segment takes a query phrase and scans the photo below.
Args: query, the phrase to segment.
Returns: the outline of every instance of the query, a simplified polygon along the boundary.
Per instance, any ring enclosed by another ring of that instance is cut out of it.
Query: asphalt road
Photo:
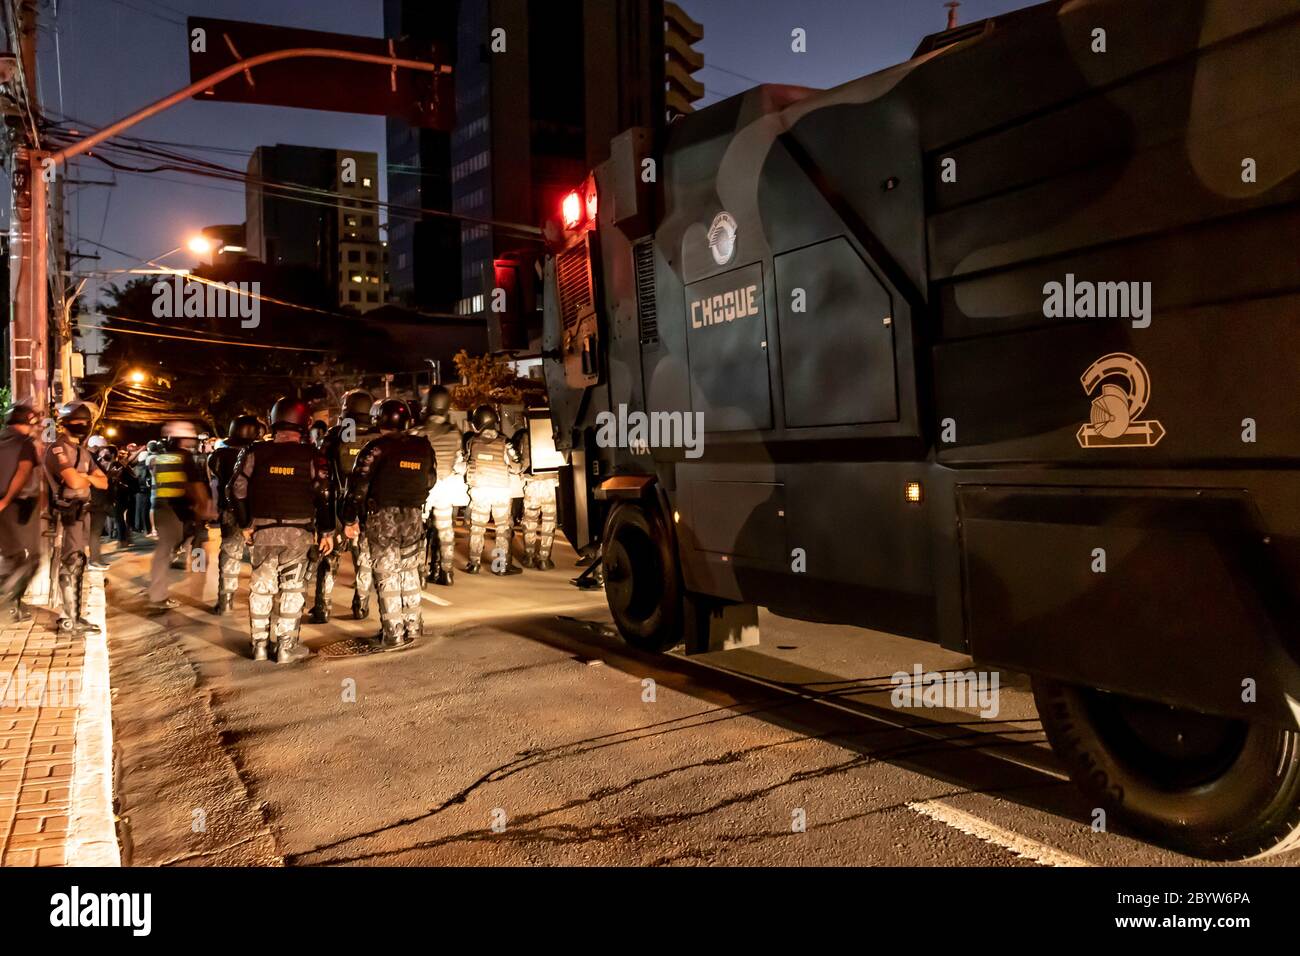
[[[1094,832],[1090,808],[1064,777],[1046,746],[1024,678],[1001,673],[998,715],[981,717],[977,707],[899,708],[891,700],[894,672],[969,667],[962,656],[884,634],[761,616],[760,646],[694,657],[646,655],[625,647],[612,629],[602,594],[572,588],[573,554],[561,548],[556,571],[503,578],[458,574],[455,587],[426,590],[425,620],[432,635],[405,652],[363,656],[316,656],[301,666],[279,667],[248,660],[246,577],[234,617],[214,618],[215,551],[206,574],[185,573],[173,591],[184,606],[158,619],[144,616],[148,552],[140,548],[112,555],[108,595],[119,818],[125,861],[137,865],[281,863],[289,865],[703,864],[762,865],[1147,866],[1197,863],[1115,832]],[[377,631],[377,620],[349,620],[350,571],[346,557],[331,625],[304,625],[304,639],[315,650]],[[1295,863],[1293,853],[1266,863]]]

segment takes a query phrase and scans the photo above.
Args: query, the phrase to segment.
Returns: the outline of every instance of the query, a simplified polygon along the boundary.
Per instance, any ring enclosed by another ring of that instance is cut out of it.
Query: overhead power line
[[[256,177],[234,168],[176,152],[121,142],[116,137],[87,154],[120,172],[149,175],[170,171],[261,187],[278,198],[335,208],[342,204],[363,212],[385,210],[389,217],[417,221],[427,218],[445,218],[489,227],[534,241],[540,241],[540,228],[473,216],[444,210],[413,206],[285,181]],[[148,168],[132,167],[104,155],[105,149],[113,151],[125,151],[167,159],[167,163]],[[62,139],[75,139],[76,135],[52,127],[49,132],[52,137]]]
[[[217,341],[200,337],[172,335],[149,331],[118,328],[107,329],[77,323],[78,330],[85,331],[92,330],[111,335],[124,334],[148,336],[164,339],[194,342],[205,344],[274,350],[283,350],[299,352],[330,353],[331,349],[291,346],[271,345],[258,343],[231,341]]]

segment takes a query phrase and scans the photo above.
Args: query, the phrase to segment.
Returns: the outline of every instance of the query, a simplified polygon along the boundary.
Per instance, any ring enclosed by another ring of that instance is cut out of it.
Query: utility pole
[[[55,313],[59,318],[57,329],[58,335],[59,403],[71,402],[75,397],[72,384],[73,333],[71,314],[77,295],[85,284],[84,280],[74,293],[70,294],[70,265],[66,248],[64,200],[64,179],[57,176],[52,184],[51,206],[51,231],[52,259],[55,269],[54,288],[57,299],[54,303]]]
[[[48,406],[48,335],[46,182],[43,177],[35,119],[40,114],[36,93],[38,0],[21,0],[9,8],[14,19],[10,24],[11,40],[17,45],[15,77],[11,82],[20,103],[22,132],[15,134],[18,144],[12,153],[10,271],[11,308],[9,381],[13,400],[26,399],[43,414]]]

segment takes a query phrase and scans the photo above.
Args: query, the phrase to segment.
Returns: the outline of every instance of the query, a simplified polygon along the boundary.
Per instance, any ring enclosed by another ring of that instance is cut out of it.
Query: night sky
[[[57,0],[58,19],[43,11],[40,88],[46,110],[97,128],[188,83],[186,16],[194,14],[373,36],[382,35],[382,3],[372,0]],[[748,88],[757,80],[821,87],[832,86],[907,59],[922,35],[943,28],[947,16],[941,0],[681,0],[683,7],[706,27],[701,48],[708,65],[698,75],[707,88],[705,105]],[[244,198],[239,185],[173,173],[135,174],[112,171],[92,159],[77,162],[71,178],[117,181],[117,187],[68,187],[70,245],[75,237],[99,241],[142,258],[162,255],[204,225],[244,221]],[[242,169],[255,145],[278,143],[377,151],[384,163],[384,120],[379,117],[209,102],[187,102],[134,128],[132,135],[215,149],[203,157]],[[1025,6],[1025,0],[966,0],[961,11],[962,23]],[[139,264],[103,249],[103,261],[81,266],[112,269]],[[790,50],[790,31],[797,26],[807,30],[808,53],[798,55]],[[168,258],[169,265],[193,265],[186,252]],[[96,252],[86,241],[79,251]]]

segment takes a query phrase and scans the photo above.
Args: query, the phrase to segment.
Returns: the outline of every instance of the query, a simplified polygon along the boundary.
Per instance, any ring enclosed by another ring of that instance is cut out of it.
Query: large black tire
[[[1040,718],[1053,749],[1065,763],[1073,781],[1106,812],[1157,843],[1205,859],[1236,860],[1280,852],[1300,846],[1300,732],[1182,710],[1156,703],[1036,677],[1032,683]]]
[[[639,503],[619,502],[606,521],[603,548],[603,571],[607,601],[617,627],[627,643],[638,649],[657,653],[669,650],[683,639],[683,590],[670,530],[659,509],[642,507]]]

